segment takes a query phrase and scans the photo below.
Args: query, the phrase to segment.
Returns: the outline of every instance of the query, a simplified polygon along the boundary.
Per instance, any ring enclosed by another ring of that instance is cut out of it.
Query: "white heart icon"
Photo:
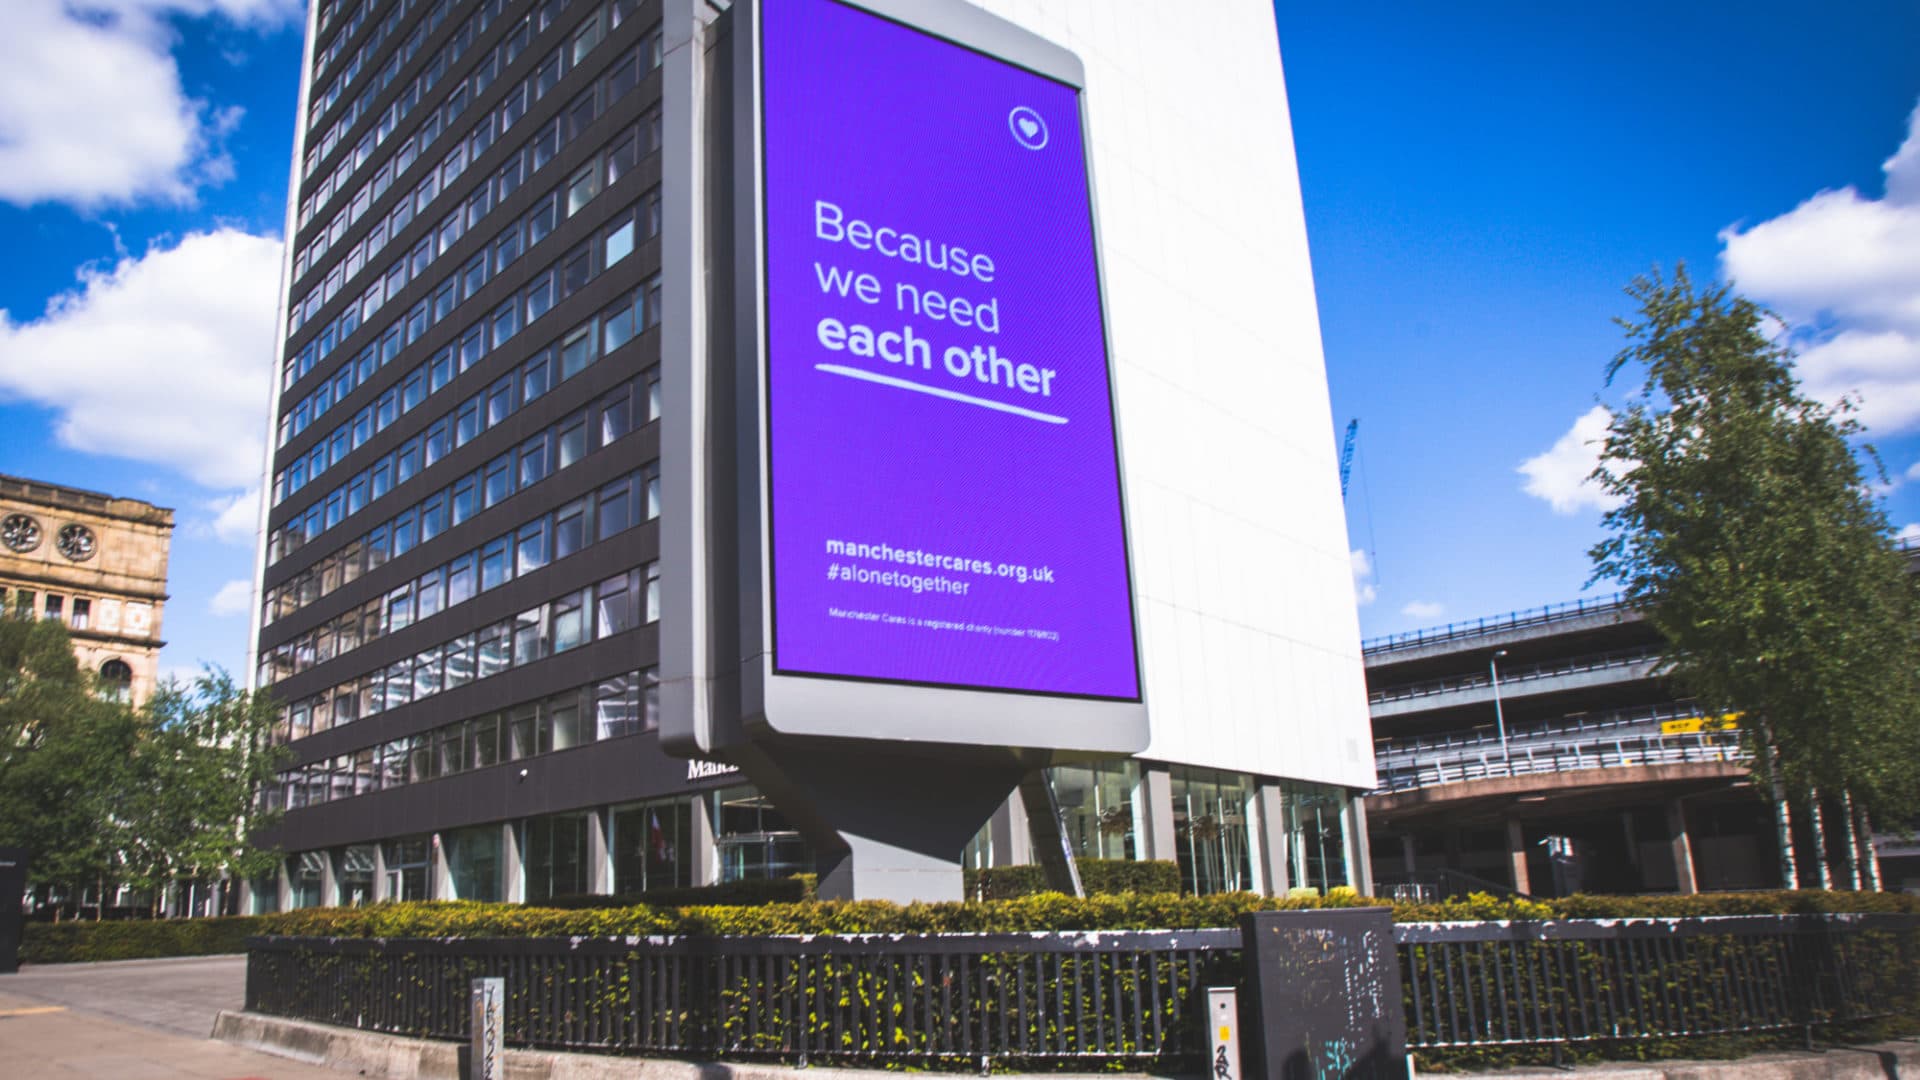
[[[1046,147],[1049,141],[1049,132],[1045,120],[1032,108],[1022,105],[1014,108],[1008,115],[1009,131],[1019,145],[1031,151],[1037,151]]]

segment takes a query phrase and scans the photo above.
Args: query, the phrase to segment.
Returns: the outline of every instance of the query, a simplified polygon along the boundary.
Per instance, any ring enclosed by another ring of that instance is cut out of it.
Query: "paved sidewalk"
[[[65,1006],[114,1020],[155,1028],[170,1033],[204,1039],[211,1033],[216,1015],[223,1010],[239,1010],[244,1006],[245,958],[242,954],[222,956],[154,959],[90,963],[26,965],[16,974],[0,976],[0,992],[34,999],[40,1003]]]
[[[122,1022],[63,1005],[46,1004],[44,1000],[6,992],[13,976],[0,977],[0,1074],[12,1080],[255,1080],[339,1080],[352,1074],[314,1066],[208,1039],[204,1031],[192,1037]]]

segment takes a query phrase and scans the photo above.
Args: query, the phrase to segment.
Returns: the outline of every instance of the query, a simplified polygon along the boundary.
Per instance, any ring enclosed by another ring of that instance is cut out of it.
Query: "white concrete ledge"
[[[221,1011],[215,1020],[213,1038],[255,1050],[337,1070],[393,1080],[462,1080],[463,1045],[450,1042],[409,1038],[244,1012]],[[1814,1052],[1768,1053],[1727,1061],[1622,1062],[1580,1067],[1573,1072],[1596,1080],[1920,1080],[1920,1041],[1905,1040],[1860,1047],[1835,1048]],[[507,1080],[871,1080],[884,1074],[880,1069],[806,1068],[747,1062],[694,1062],[658,1058],[508,1049],[505,1059]],[[1467,1074],[1475,1080],[1566,1080],[1567,1070],[1532,1068]],[[1102,1073],[1097,1080],[1120,1080],[1148,1076],[1142,1073]],[[1076,1073],[1033,1074],[1036,1080],[1075,1080]],[[1019,1080],[1006,1074],[996,1074],[995,1080]],[[1096,1080],[1092,1074],[1080,1074],[1079,1080]]]

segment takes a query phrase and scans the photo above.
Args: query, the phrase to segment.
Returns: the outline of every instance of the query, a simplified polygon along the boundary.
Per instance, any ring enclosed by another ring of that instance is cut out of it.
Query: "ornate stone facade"
[[[16,614],[62,619],[69,627],[81,666],[121,684],[137,704],[153,691],[157,674],[173,512],[145,502],[0,475],[0,604]]]

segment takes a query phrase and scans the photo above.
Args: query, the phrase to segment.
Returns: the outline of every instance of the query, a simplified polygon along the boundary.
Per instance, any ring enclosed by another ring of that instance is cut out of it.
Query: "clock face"
[[[57,536],[56,545],[61,554],[73,561],[83,561],[92,557],[96,549],[96,540],[91,530],[85,526],[77,523],[71,523],[61,528]]]
[[[42,536],[40,523],[27,514],[16,513],[7,516],[0,524],[0,539],[13,551],[24,553],[32,550],[38,546]]]

